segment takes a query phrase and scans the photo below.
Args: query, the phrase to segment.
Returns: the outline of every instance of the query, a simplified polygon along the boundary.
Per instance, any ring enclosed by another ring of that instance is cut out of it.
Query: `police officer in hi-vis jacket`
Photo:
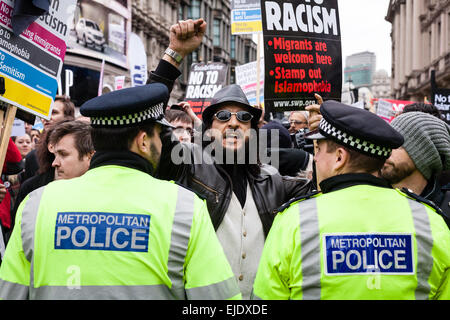
[[[321,192],[293,200],[281,207],[266,241],[255,280],[253,294],[255,299],[450,299],[450,233],[446,224],[431,203],[424,203],[414,194],[406,190],[392,189],[388,182],[379,178],[379,172],[392,150],[403,145],[403,137],[386,122],[373,113],[334,101],[327,101],[320,106],[321,118],[318,131],[312,133],[308,138],[317,140],[315,159],[318,180]]]
[[[192,192],[171,182],[159,180],[151,177],[159,161],[161,142],[159,134],[162,126],[171,126],[163,117],[163,108],[168,98],[168,89],[164,84],[154,83],[144,86],[124,89],[112,92],[87,101],[81,108],[81,114],[91,118],[91,133],[96,151],[91,161],[89,170],[81,177],[53,182],[31,193],[20,205],[15,226],[0,269],[0,297],[4,299],[219,299],[240,298],[240,292],[230,266],[215,234],[205,203]]]

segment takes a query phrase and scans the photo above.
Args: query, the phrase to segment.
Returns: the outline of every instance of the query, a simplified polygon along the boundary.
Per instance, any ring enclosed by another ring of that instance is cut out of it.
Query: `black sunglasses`
[[[215,118],[220,121],[225,122],[230,120],[232,115],[234,114],[239,121],[244,123],[248,122],[252,120],[253,116],[250,112],[246,111],[231,112],[227,110],[221,110],[214,114]]]

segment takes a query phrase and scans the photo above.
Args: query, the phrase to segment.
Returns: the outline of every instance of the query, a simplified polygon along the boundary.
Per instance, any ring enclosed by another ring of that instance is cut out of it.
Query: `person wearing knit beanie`
[[[381,172],[382,176],[386,179],[395,187],[400,189],[404,187],[426,199],[432,201],[445,212],[450,210],[447,202],[443,204],[444,197],[439,186],[437,176],[443,172],[450,169],[450,127],[443,121],[432,115],[421,112],[409,112],[401,114],[391,122],[392,127],[404,136],[404,144],[400,148],[393,150],[391,156],[386,162]]]

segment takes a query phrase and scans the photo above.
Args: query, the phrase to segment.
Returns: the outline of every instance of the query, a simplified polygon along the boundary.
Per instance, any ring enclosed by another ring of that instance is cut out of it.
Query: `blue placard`
[[[57,87],[57,82],[56,78],[49,76],[30,65],[14,57],[5,51],[0,49],[0,72],[8,76],[17,81],[27,85],[31,88],[53,97],[56,95]]]
[[[371,273],[396,274],[414,274],[412,238],[412,234],[382,234],[332,234],[324,235],[323,242],[325,261],[325,274],[330,275],[364,274]]]
[[[118,251],[123,251],[148,252],[148,243],[150,223],[150,215],[95,212],[58,212],[56,221],[54,249],[61,249],[95,250]]]
[[[233,22],[254,21],[261,20],[261,9],[247,9],[237,10],[237,9],[232,11],[232,14]]]

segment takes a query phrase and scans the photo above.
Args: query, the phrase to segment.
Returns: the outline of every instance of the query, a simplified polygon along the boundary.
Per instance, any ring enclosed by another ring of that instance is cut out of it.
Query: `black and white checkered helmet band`
[[[377,145],[371,142],[356,138],[334,127],[323,118],[322,118],[319,124],[319,129],[325,136],[332,137],[344,145],[349,146],[358,151],[362,152],[366,154],[373,155],[379,157],[388,158],[391,154],[392,149],[388,147]]]
[[[95,126],[121,126],[135,124],[145,121],[149,119],[158,120],[162,119],[164,115],[164,111],[163,108],[164,104],[162,101],[161,103],[152,107],[141,112],[130,114],[117,116],[105,117],[91,117],[91,124]]]

